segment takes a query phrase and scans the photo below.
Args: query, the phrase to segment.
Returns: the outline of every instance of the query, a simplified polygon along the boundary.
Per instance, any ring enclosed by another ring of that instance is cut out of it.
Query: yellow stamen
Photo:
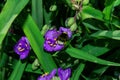
[[[48,41],[46,42],[49,44],[52,42]]]
[[[54,38],[55,42],[57,39],[58,38]]]
[[[29,45],[25,44],[26,47]]]
[[[41,76],[43,77],[48,75],[48,73],[47,73],[46,73]]]
[[[65,34],[67,34],[67,32],[62,32]]]
[[[53,46],[53,44],[50,44],[50,46]]]
[[[49,38],[46,38],[46,40],[49,40]]]
[[[23,48],[19,47],[18,49],[20,52],[26,50]]]
[[[56,47],[56,44],[54,44],[53,47]]]

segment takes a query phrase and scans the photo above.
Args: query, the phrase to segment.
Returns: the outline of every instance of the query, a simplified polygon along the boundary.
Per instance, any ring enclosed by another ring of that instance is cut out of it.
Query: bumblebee
[[[69,39],[67,33],[65,33],[63,32],[62,34],[58,36],[57,40],[58,44],[65,45],[63,44],[67,44],[66,43]]]

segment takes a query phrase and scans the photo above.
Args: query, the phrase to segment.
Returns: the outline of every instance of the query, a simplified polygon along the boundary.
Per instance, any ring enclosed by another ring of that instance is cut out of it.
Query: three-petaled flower
[[[37,80],[50,80],[54,77],[56,73],[56,69],[54,69],[50,74],[46,74],[48,73],[41,75],[43,76],[39,76]]]
[[[63,49],[65,45],[58,42],[61,42],[59,41],[60,36],[63,36],[63,38],[67,38],[67,39],[70,39],[72,35],[72,33],[71,30],[67,28],[64,28],[64,27],[60,27],[59,31],[56,30],[56,29],[48,30],[45,35],[44,49],[49,52],[59,51]],[[66,40],[64,39],[64,40]],[[65,36],[64,35],[65,35]]]
[[[22,38],[21,36],[21,38],[14,47],[14,51],[19,55],[20,55],[20,59],[25,59],[28,55],[30,51],[30,44],[28,40],[24,35]]]
[[[70,68],[63,70],[62,68],[58,68],[58,78],[61,80],[69,80],[69,79],[71,75],[71,69]],[[41,76],[39,76],[37,80],[51,80],[55,78],[53,77],[57,77],[55,75],[57,71],[56,70],[55,68],[50,74],[45,74]],[[58,80],[58,79],[57,78],[57,80]]]
[[[60,78],[60,80],[68,80],[70,78],[71,74],[71,69],[69,68],[64,70],[61,68],[58,69],[58,74]]]

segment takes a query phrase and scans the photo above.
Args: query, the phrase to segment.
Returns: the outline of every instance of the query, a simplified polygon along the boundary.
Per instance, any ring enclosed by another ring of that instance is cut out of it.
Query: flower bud
[[[48,30],[49,29],[49,25],[44,25],[41,31],[41,34],[44,35]]]
[[[74,17],[72,17],[68,18],[65,22],[65,25],[68,27],[72,26],[74,23],[75,22]]]
[[[32,64],[32,69],[35,70],[40,66],[38,59],[35,59],[33,63]]]
[[[55,5],[51,5],[53,6],[50,6],[49,10],[52,11],[56,11],[57,10],[57,6]]]
[[[70,28],[71,31],[75,31],[77,28],[77,24],[75,22]]]
[[[83,0],[83,5],[87,5],[89,2],[89,0]]]

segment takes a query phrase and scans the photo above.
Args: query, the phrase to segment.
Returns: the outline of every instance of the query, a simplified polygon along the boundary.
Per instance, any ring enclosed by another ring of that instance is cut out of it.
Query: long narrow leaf
[[[88,54],[88,53],[81,50],[79,50],[75,48],[67,48],[66,51],[71,57],[75,57],[76,58],[81,59],[95,63],[104,65],[115,66],[120,66],[120,64],[118,63],[107,61],[96,57],[90,54]]]
[[[90,18],[94,18],[100,20],[104,21],[103,20],[103,16],[102,12],[96,9],[89,6],[85,6],[82,8],[81,17],[82,15],[82,20],[84,20]]]
[[[13,71],[8,80],[21,80],[22,75],[24,71],[26,64],[26,62],[24,63],[21,62],[21,60],[19,60],[16,65]]]
[[[47,52],[44,52],[43,48],[43,44],[44,40],[43,37],[40,32],[39,29],[35,23],[30,15],[29,15],[23,27],[23,30],[25,34],[30,42],[31,46],[35,53],[37,57],[40,62],[40,63],[42,66],[45,72],[49,72],[55,68],[56,68],[55,62],[53,60],[50,54],[46,53]]]
[[[42,0],[32,0],[32,16],[39,28],[40,29],[42,29],[43,23],[43,6],[42,2],[43,4]]]
[[[72,76],[72,80],[79,80],[80,75],[84,69],[85,68],[85,64],[84,63],[80,63],[80,64],[74,72]]]
[[[109,38],[117,40],[120,40],[120,30],[109,31],[107,30],[101,30],[103,31],[99,31],[95,33],[94,33],[90,36],[94,37],[99,38],[106,38],[104,37]]]
[[[7,0],[7,2],[4,7],[0,15],[0,44],[1,46],[2,42],[4,39],[7,33],[9,28],[10,28],[11,25],[14,20],[25,6],[28,2],[30,0]]]

